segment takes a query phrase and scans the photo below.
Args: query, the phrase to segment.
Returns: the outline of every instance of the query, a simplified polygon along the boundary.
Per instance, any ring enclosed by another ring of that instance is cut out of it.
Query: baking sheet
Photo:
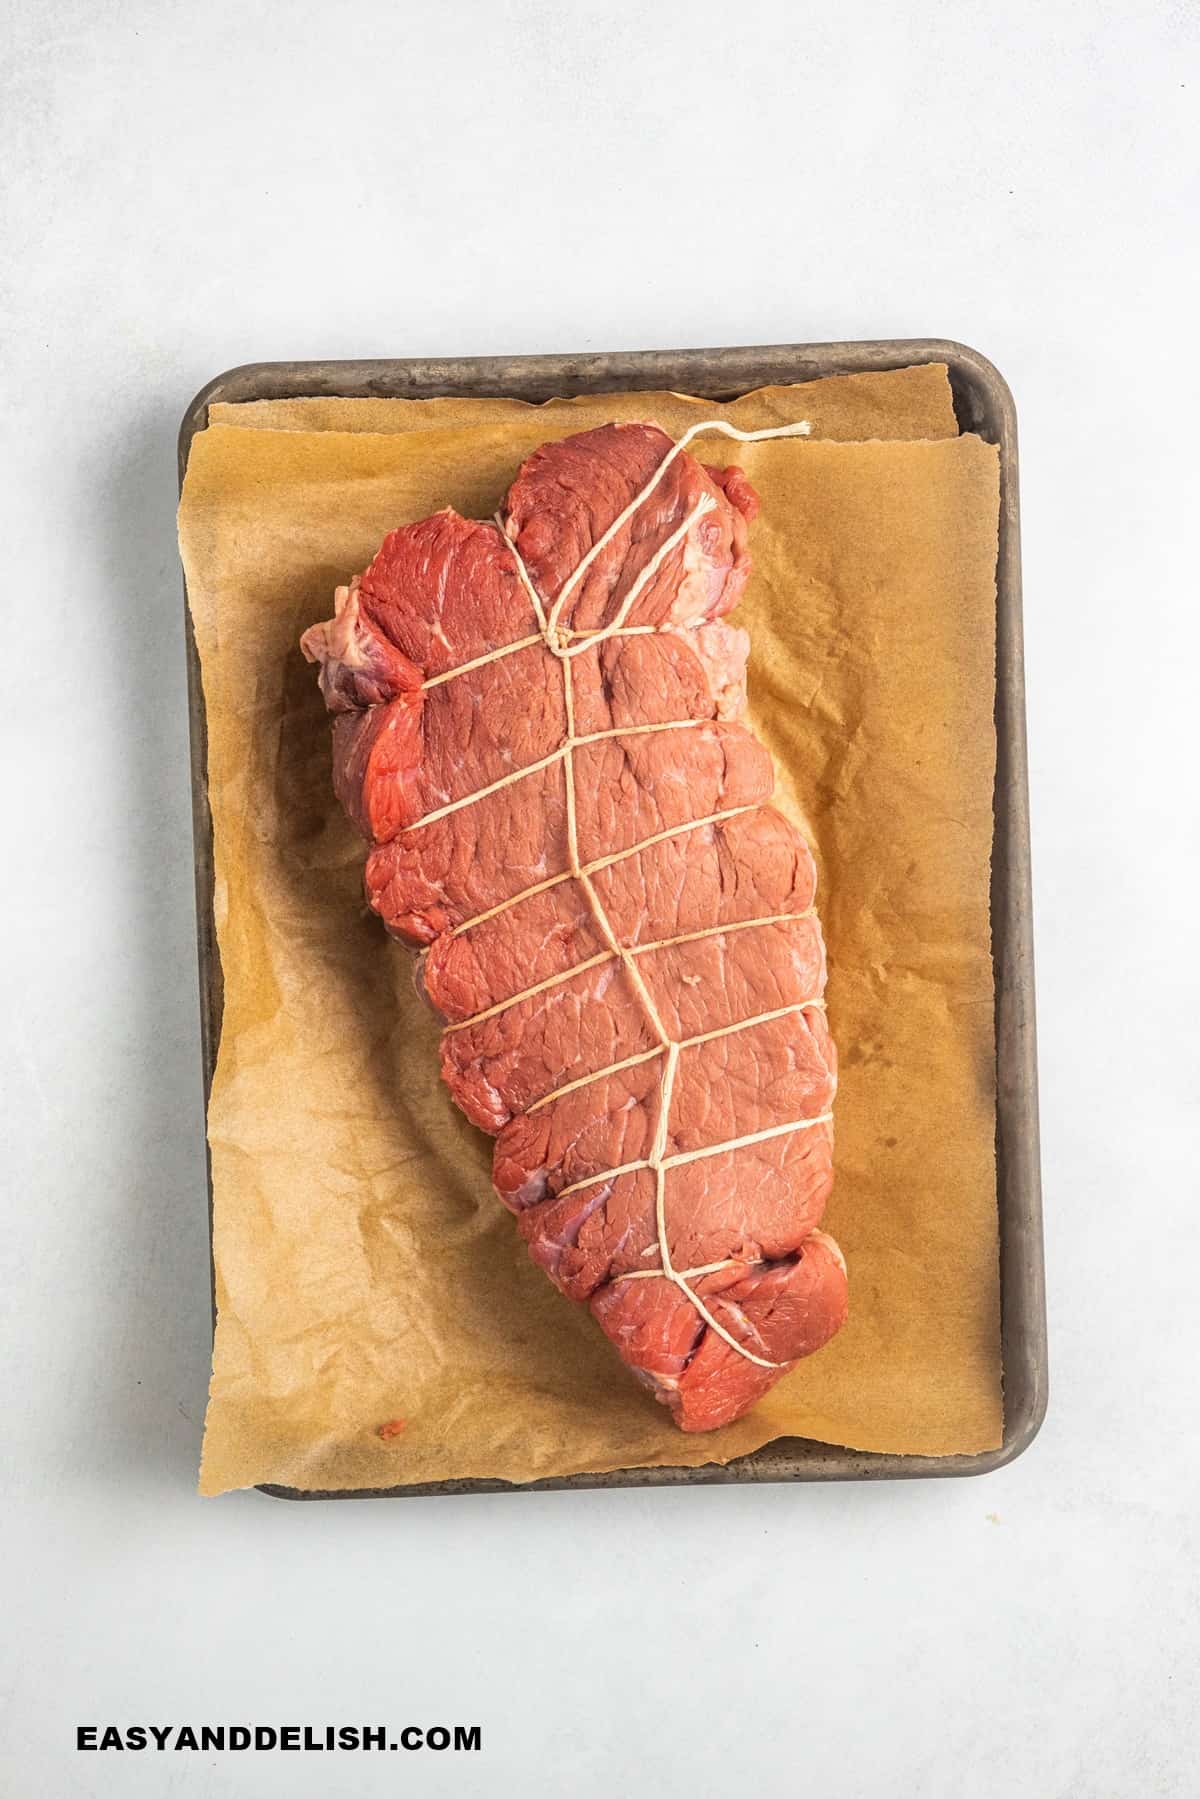
[[[386,528],[453,498],[462,510],[490,511],[524,450],[554,434],[544,413],[464,431],[441,419],[430,435],[211,429],[194,440],[181,524],[208,709],[226,1015],[210,1120],[220,1316],[204,1475],[206,1491],[267,1479],[306,1488],[377,1486],[481,1474],[521,1481],[570,1470],[725,1459],[781,1433],[933,1455],[993,1446],[1000,1436],[987,867],[991,830],[991,700],[996,512],[996,452],[975,439],[897,444],[779,443],[736,452],[764,494],[764,516],[754,530],[759,571],[738,617],[752,628],[755,723],[804,792],[795,799],[818,850],[831,963],[830,1007],[845,1069],[838,1111],[839,1187],[829,1219],[851,1257],[855,1312],[843,1337],[783,1382],[751,1418],[705,1439],[684,1438],[622,1374],[585,1314],[563,1302],[527,1262],[486,1181],[487,1144],[457,1118],[434,1078],[434,1027],[409,998],[406,956],[361,915],[360,852],[328,794],[328,731],[294,638],[328,607],[329,588],[367,560]],[[797,412],[813,415],[813,386],[797,394]],[[562,432],[594,422],[573,406]],[[713,438],[706,459],[729,460],[728,446]],[[381,1439],[379,1427],[402,1416],[405,1430]]]

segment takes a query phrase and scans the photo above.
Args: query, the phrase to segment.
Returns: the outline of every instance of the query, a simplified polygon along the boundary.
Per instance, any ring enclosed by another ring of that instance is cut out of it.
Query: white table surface
[[[1200,1791],[1197,1709],[1198,1001],[1196,418],[1198,13],[1188,4],[837,5],[495,0],[485,4],[28,0],[5,12],[3,321],[4,741],[3,1286],[5,1373],[0,1790],[7,1794],[763,1794],[1103,1799]],[[1052,1391],[1046,1428],[1023,1460],[982,1481],[285,1506],[253,1493],[205,1503],[194,1496],[209,1330],[182,620],[174,524],[174,438],[184,402],[217,370],[261,358],[630,348],[928,334],[975,344],[1010,378],[1020,414]],[[77,1723],[481,1723],[477,1755],[76,1754]]]

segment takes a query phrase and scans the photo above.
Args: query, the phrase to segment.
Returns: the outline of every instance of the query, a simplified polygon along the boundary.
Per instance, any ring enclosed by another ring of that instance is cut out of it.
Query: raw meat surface
[[[502,528],[445,512],[390,534],[366,573],[336,593],[337,617],[304,635],[334,721],[334,787],[368,842],[366,894],[390,932],[424,949],[422,988],[445,1022],[441,1071],[458,1105],[495,1139],[493,1178],[537,1262],[568,1296],[586,1303],[621,1355],[689,1431],[712,1428],[742,1415],[794,1361],[823,1346],[846,1316],[845,1266],[834,1242],[817,1229],[830,1188],[835,1057],[822,1006],[825,966],[811,853],[791,824],[770,806],[772,762],[744,724],[747,635],[724,622],[750,571],[745,539],[758,502],[740,469],[705,470],[653,425],[610,426],[545,446],[526,461],[508,494]]]

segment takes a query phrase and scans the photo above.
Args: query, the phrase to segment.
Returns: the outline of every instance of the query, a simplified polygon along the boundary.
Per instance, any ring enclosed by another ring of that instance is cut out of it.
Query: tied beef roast
[[[493,1179],[537,1262],[568,1297],[585,1303],[626,1362],[689,1431],[738,1418],[797,1360],[824,1345],[846,1316],[846,1269],[835,1242],[817,1229],[830,1190],[835,1056],[823,1009],[825,966],[811,854],[792,824],[770,806],[772,761],[744,724],[747,635],[724,622],[750,571],[745,538],[758,501],[740,469],[706,469],[653,425],[609,426],[544,446],[523,464],[497,523],[467,520],[448,510],[389,534],[368,570],[336,593],[336,616],[303,637],[333,719],[335,789],[368,842],[366,894],[390,932],[423,950],[420,984],[444,1022],[441,1071],[458,1106],[495,1139]]]

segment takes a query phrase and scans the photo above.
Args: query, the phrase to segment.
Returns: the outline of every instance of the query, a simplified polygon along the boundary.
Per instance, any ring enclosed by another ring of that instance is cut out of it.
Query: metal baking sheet
[[[315,396],[369,397],[504,396],[531,401],[604,391],[673,390],[724,401],[758,386],[937,362],[947,364],[960,429],[977,433],[1000,448],[1000,514],[997,574],[997,752],[991,906],[996,992],[997,1137],[1005,1435],[998,1450],[942,1457],[869,1454],[802,1439],[778,1439],[725,1466],[638,1468],[540,1481],[521,1488],[499,1480],[456,1480],[351,1493],[309,1492],[266,1484],[264,1493],[303,1500],[617,1487],[978,1475],[1003,1465],[1027,1449],[1041,1425],[1047,1404],[1047,1356],[1040,1172],[1019,531],[1018,462],[1015,407],[1004,380],[985,356],[953,341],[920,339],[738,348],[515,357],[258,363],[230,370],[204,386],[185,412],[178,445],[181,487],[193,436],[205,427],[209,403]],[[189,614],[186,619],[203,1066],[207,1102],[221,1029],[222,979],[213,916],[212,832],[207,790],[206,720],[198,659]]]

